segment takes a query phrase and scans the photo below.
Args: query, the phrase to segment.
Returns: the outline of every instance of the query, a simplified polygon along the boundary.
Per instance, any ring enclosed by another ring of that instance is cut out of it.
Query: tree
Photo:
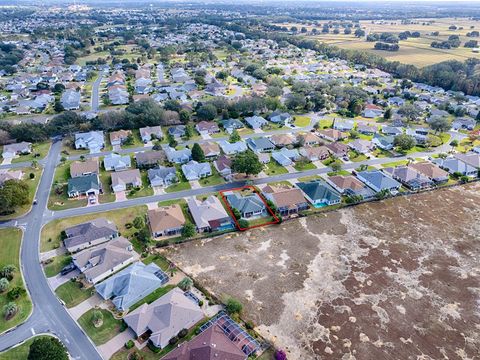
[[[26,293],[26,290],[19,286],[15,286],[17,287],[13,287],[7,294],[7,298],[11,300],[15,300],[19,298]]]
[[[217,115],[217,109],[214,105],[210,104],[200,106],[197,110],[197,116],[199,120],[213,120]]]
[[[143,217],[142,216],[138,216],[133,220],[133,224],[136,229],[142,229],[145,225],[145,221]]]
[[[235,143],[241,140],[241,138],[236,129],[234,129],[230,135],[229,142],[231,143]]]
[[[203,150],[198,143],[194,143],[191,153],[192,155],[192,159],[198,162],[204,162],[205,160],[205,155]]]
[[[232,162],[232,170],[238,173],[245,173],[247,176],[252,175],[256,175],[263,170],[263,166],[258,157],[253,151],[247,149],[247,151],[237,154],[234,158]]]
[[[92,316],[92,322],[94,326],[98,328],[99,327],[103,325],[103,321],[104,317],[102,312],[99,310],[94,310]]]
[[[144,244],[148,244],[149,243],[151,239],[151,235],[149,230],[147,226],[142,227],[136,236],[139,241]]]
[[[342,166],[340,162],[338,161],[334,161],[330,166],[334,172],[338,172],[339,171],[342,169]]]
[[[185,124],[189,122],[191,117],[190,114],[190,112],[184,109],[181,109],[179,113],[180,121]]]
[[[182,237],[185,238],[191,238],[196,235],[196,230],[195,225],[189,222],[186,222],[182,228],[181,233]]]
[[[193,285],[193,281],[188,277],[184,277],[177,285],[178,287],[184,291],[188,291]]]
[[[7,320],[11,319],[18,311],[18,307],[16,303],[14,302],[9,302],[3,307],[4,317]]]
[[[243,305],[237,300],[233,298],[229,298],[227,301],[226,305],[226,309],[229,314],[239,314],[241,313],[243,309]]]
[[[430,128],[436,132],[434,133],[440,132],[444,132],[449,130],[451,126],[449,120],[445,117],[438,116],[434,116],[431,120],[430,118],[429,124]]]
[[[5,265],[0,271],[0,276],[1,278],[5,278],[10,281],[12,280],[14,275],[17,270],[16,266],[12,264],[7,264],[9,265]]]
[[[0,278],[0,293],[2,293],[6,291],[7,290],[9,286],[9,282],[7,278]]]
[[[408,121],[413,121],[417,120],[420,115],[420,110],[415,106],[409,103],[407,103],[403,105],[398,109],[398,113],[404,116],[407,120]]]
[[[387,108],[383,116],[385,120],[389,120],[392,116],[392,110],[391,108]]]
[[[405,151],[409,150],[415,146],[416,144],[416,140],[413,136],[405,134],[400,134],[394,138],[394,145],[399,147],[401,150]]]
[[[69,358],[68,354],[65,348],[61,342],[57,339],[53,337],[47,336],[49,337],[40,337],[35,339],[30,347],[27,360],[68,360]]]

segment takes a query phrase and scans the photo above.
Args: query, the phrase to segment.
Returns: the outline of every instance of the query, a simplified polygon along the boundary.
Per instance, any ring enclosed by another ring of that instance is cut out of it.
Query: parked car
[[[72,262],[63,268],[62,269],[60,273],[62,276],[66,275],[74,270],[75,270],[75,266],[73,262]]]

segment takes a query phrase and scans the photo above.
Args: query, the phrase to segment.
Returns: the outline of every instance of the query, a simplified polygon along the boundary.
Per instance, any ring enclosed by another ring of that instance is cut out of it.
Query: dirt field
[[[415,196],[393,199],[284,223],[278,226],[227,236],[204,242],[193,242],[170,251],[169,257],[188,273],[217,295],[231,295],[242,301],[246,318],[253,320],[261,334],[289,352],[289,359],[355,359],[360,360],[383,359],[477,359],[480,352],[480,184],[440,190]]]

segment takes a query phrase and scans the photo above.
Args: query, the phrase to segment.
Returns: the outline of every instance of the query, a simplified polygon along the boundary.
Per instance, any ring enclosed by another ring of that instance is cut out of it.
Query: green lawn
[[[318,175],[313,175],[311,176],[302,177],[298,178],[299,183],[300,182],[307,182],[317,180],[323,179]]]
[[[155,255],[150,255],[144,259],[143,258],[143,263],[147,265],[153,262],[154,263],[158,266],[164,271],[166,271],[169,267],[169,262],[166,258],[161,255],[157,254],[153,254]]]
[[[9,289],[16,287],[20,287],[25,288],[21,273],[20,258],[20,249],[22,233],[19,229],[13,228],[6,229],[0,229],[0,248],[2,249],[0,252],[0,267],[12,264],[17,268],[13,278],[10,282]],[[0,318],[0,333],[1,333],[25,321],[31,313],[32,305],[27,292],[19,297],[21,298],[14,300],[18,307],[18,312],[14,317],[7,321],[4,317],[2,312]],[[11,301],[7,299],[7,292],[0,294],[0,308],[3,311],[3,307]]]
[[[294,125],[298,127],[305,127],[309,125],[311,120],[310,117],[306,116],[294,116]]]
[[[162,296],[166,294],[176,286],[174,285],[167,285],[165,286],[160,288],[148,295],[144,298],[133,305],[129,308],[129,312],[133,311],[134,310],[140,306],[145,303],[150,304]]]
[[[18,170],[23,171],[24,175],[23,179],[28,184],[29,190],[28,203],[25,205],[17,208],[13,214],[2,216],[0,216],[0,221],[7,220],[21,216],[25,214],[30,210],[33,203],[38,185],[40,181],[43,170],[39,168],[35,169],[31,168],[23,168]],[[30,180],[30,173],[34,173],[34,178]]]
[[[408,160],[398,160],[400,161],[395,161],[387,163],[385,163],[381,165],[383,168],[394,167],[405,165],[408,163]]]
[[[58,287],[55,291],[56,295],[64,302],[66,307],[69,308],[73,307],[81,303],[91,297],[95,289],[91,288],[86,289],[82,287],[80,282],[72,281],[67,281],[67,282]]]
[[[114,222],[117,226],[122,235],[128,238],[135,232],[135,228],[127,229],[125,225],[133,220],[137,216],[146,214],[147,206],[142,205],[142,206],[131,207],[105,212],[86,215],[55,220],[49,223],[42,228],[40,251],[43,252],[55,249],[60,246],[61,238],[60,240],[61,231],[68,227],[94,219],[103,217]]]
[[[326,174],[329,176],[341,175],[346,176],[351,175],[351,173],[346,170],[340,170],[336,172],[333,172],[335,171],[329,172]]]
[[[164,189],[166,193],[168,193],[182,191],[191,189],[190,183],[187,181],[180,181],[176,183],[171,185]]]
[[[40,338],[49,337],[48,335],[42,335],[34,337],[33,337],[29,339],[23,343],[2,353],[0,353],[0,360],[27,360],[30,347],[33,342],[36,338]]]
[[[103,193],[99,196],[99,202],[102,203],[114,202],[116,199],[116,197],[111,187],[111,175],[110,173],[106,171],[101,166],[100,171],[99,177],[101,184],[102,182],[102,189]]]
[[[78,319],[79,323],[84,330],[91,339],[97,346],[105,343],[119,333],[122,326],[123,320],[115,319],[110,311],[103,309],[90,309]],[[103,324],[99,327],[95,327],[93,324],[93,315],[94,311],[100,311],[103,315]]]
[[[127,193],[127,198],[130,199],[148,196],[150,196],[154,194],[153,188],[149,185],[147,170],[141,170],[142,186],[143,187],[138,190],[132,190],[128,192]]]
[[[265,173],[269,176],[278,175],[288,173],[288,170],[284,167],[278,164],[276,161],[272,160],[270,162],[266,164],[266,166]]]
[[[333,119],[322,119],[317,123],[319,123],[319,127],[320,129],[331,128],[333,124]]]
[[[47,155],[50,148],[51,143],[47,141],[48,142],[36,143],[32,144],[32,151],[30,154],[24,155],[20,155],[19,157],[12,159],[12,163],[24,162],[31,161],[35,160],[38,161],[42,159]]]
[[[211,186],[225,183],[225,181],[215,168],[214,166],[211,166],[212,170],[212,176],[207,177],[199,180],[200,185],[204,187],[207,186]]]
[[[304,171],[309,170],[316,169],[316,166],[311,162],[297,162],[294,166],[294,168],[298,171]]]
[[[142,140],[141,139],[140,134],[138,129],[133,129],[135,130],[132,130],[133,139],[133,143],[128,145],[121,145],[121,148],[124,149],[136,148],[141,147],[144,145]]]
[[[355,151],[349,151],[348,156],[349,154],[349,159],[353,162],[359,162],[367,160],[367,156],[363,154],[359,153],[358,153]]]
[[[51,277],[55,276],[60,273],[63,267],[64,267],[70,263],[72,259],[71,256],[64,254],[66,255],[60,255],[55,257],[50,260],[54,260],[53,261],[45,265],[44,266],[44,270],[46,277]]]

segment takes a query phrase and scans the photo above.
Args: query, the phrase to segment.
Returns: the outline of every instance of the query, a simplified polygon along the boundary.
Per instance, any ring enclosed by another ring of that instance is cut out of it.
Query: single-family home
[[[424,162],[413,163],[409,165],[409,166],[425,176],[436,183],[443,183],[448,181],[449,176],[448,172],[442,169],[436,165],[432,163],[427,161],[422,161]]]
[[[281,147],[292,145],[296,142],[296,139],[290,134],[275,134],[270,137],[270,141],[276,146],[280,148]]]
[[[360,196],[364,199],[369,199],[375,196],[375,192],[355,177],[352,175],[335,175],[327,177],[327,183],[333,187],[337,191],[342,195],[351,196]]]
[[[287,166],[292,165],[294,161],[297,161],[300,157],[300,155],[297,149],[291,149],[283,148],[279,150],[272,152],[272,158],[278,163],[283,166]]]
[[[285,126],[290,122],[291,122],[293,118],[292,117],[289,113],[285,112],[283,112],[276,110],[278,111],[273,112],[269,117],[269,119],[271,122]]]
[[[184,175],[188,181],[197,180],[213,175],[212,174],[211,166],[209,162],[201,163],[193,160],[185,164],[184,163],[181,167]]]
[[[183,164],[189,162],[192,158],[191,154],[191,150],[187,148],[179,150],[175,150],[175,149],[168,146],[167,145],[164,149],[166,155],[169,162],[179,164]]]
[[[386,135],[389,136],[395,136],[399,135],[403,133],[403,131],[401,128],[392,126],[391,126],[386,125],[381,128],[381,132]]]
[[[92,159],[87,159],[83,161],[75,161],[71,163],[70,168],[70,175],[72,178],[89,175],[94,174],[99,174],[99,162],[97,158],[90,158]]]
[[[110,141],[112,146],[118,146],[123,144],[129,137],[130,136],[132,136],[132,131],[130,130],[117,130],[119,131],[114,131],[109,134]]]
[[[176,183],[178,180],[175,167],[169,167],[159,166],[156,168],[152,168],[147,170],[147,175],[150,183],[152,187],[167,187],[174,183]]]
[[[241,217],[246,219],[254,217],[263,216],[267,214],[267,210],[266,206],[264,202],[257,193],[252,193],[245,196],[237,192],[229,192],[225,193],[227,202],[235,209],[238,210],[241,215]]]
[[[333,142],[342,140],[348,137],[348,134],[345,133],[336,129],[324,129],[318,131],[319,136],[322,138]]]
[[[480,169],[480,154],[479,154],[475,152],[469,152],[464,154],[462,153],[457,153],[453,156],[458,159],[471,166],[475,168]]]
[[[379,170],[369,170],[363,171],[357,173],[357,177],[376,192],[378,192],[386,190],[392,193],[397,192],[402,185],[391,177]]]
[[[154,262],[147,265],[141,262],[136,262],[100,283],[95,286],[97,293],[105,300],[111,300],[116,309],[120,311],[127,311],[130,307],[167,283],[169,279],[168,275],[159,268]]]
[[[32,149],[32,144],[28,142],[19,142],[21,143],[16,143],[4,145],[3,149],[2,156],[5,159],[12,159],[19,155],[25,155],[31,153]]]
[[[424,175],[413,168],[409,166],[398,166],[396,167],[388,167],[382,170],[388,174],[394,179],[400,182],[411,190],[415,191],[423,189],[428,188],[434,185],[433,181]]]
[[[262,117],[258,116],[253,116],[251,117],[246,117],[245,120],[248,125],[253,129],[260,129],[267,125],[268,123],[268,121]]]
[[[8,171],[0,172],[0,187],[7,181],[13,180],[16,181],[22,180],[22,179],[24,175],[23,171],[19,170],[6,170]]]
[[[347,156],[348,154],[349,148],[346,144],[339,142],[333,142],[335,143],[330,143],[326,145],[325,145],[329,150],[331,153],[338,157],[342,158]]]
[[[335,119],[333,124],[333,128],[340,131],[345,132],[347,132],[353,129],[355,124],[354,121],[355,120],[345,119]]]
[[[199,200],[195,197],[191,197],[187,198],[187,203],[189,211],[194,221],[199,232],[212,231],[221,231],[228,230],[233,228],[233,222],[218,198],[214,195],[210,195],[203,201]]]
[[[225,155],[221,155],[213,162],[216,169],[220,175],[226,179],[230,179],[230,178],[232,174],[232,168],[231,170],[232,164],[232,160],[226,156]]]
[[[104,157],[104,167],[106,171],[122,171],[127,169],[131,167],[131,159],[129,155],[121,155],[114,153],[110,153]]]
[[[319,180],[308,182],[300,182],[295,184],[303,193],[305,198],[316,208],[337,204],[341,203],[341,196],[332,188],[323,181]]]
[[[182,137],[186,135],[186,126],[184,125],[179,125],[175,126],[172,126],[168,128],[168,134],[172,136],[177,139]]]
[[[178,335],[181,330],[190,328],[203,319],[204,315],[198,304],[187,297],[183,291],[178,288],[174,288],[169,292],[150,304],[145,303],[125,316],[124,320],[138,337],[149,336],[149,340],[156,348],[165,348],[169,343],[170,339]],[[205,359],[204,355],[200,355],[199,359]]]
[[[362,139],[355,139],[355,140],[349,143],[348,142],[348,147],[357,152],[362,154],[366,154],[373,150],[376,146],[370,141]]]
[[[146,126],[148,127],[143,127],[139,129],[141,138],[144,143],[148,143],[148,142],[156,139],[160,139],[159,140],[163,138],[163,132],[161,126]]]
[[[451,174],[459,173],[463,176],[468,176],[473,177],[477,176],[478,172],[476,168],[457,158],[453,157],[449,157],[445,159],[439,158],[431,161],[447,171]]]
[[[260,137],[258,138],[250,138],[246,140],[247,145],[252,151],[257,152],[269,152],[274,150],[275,146],[268,138],[264,137]]]
[[[231,134],[234,131],[232,130],[237,130],[243,128],[244,128],[244,124],[238,119],[225,119],[227,120],[222,120],[221,123],[227,133]]]
[[[297,188],[293,188],[288,186],[280,185],[267,185],[262,189],[262,193],[266,199],[270,200],[276,207],[278,212],[283,216],[287,216],[298,213],[301,211],[308,209],[308,204],[301,191]]]
[[[357,131],[362,134],[367,135],[372,135],[378,132],[378,127],[373,125],[363,124],[358,124],[357,127]]]
[[[325,146],[320,146],[318,147],[304,147],[300,149],[299,153],[304,157],[311,161],[325,160],[326,159],[331,155],[331,151]]]
[[[231,143],[225,140],[221,140],[217,142],[219,143],[218,144],[225,155],[234,155],[243,152],[247,150],[247,145],[245,142],[241,141],[235,142],[236,143]]]
[[[75,133],[75,149],[86,149],[90,150],[90,153],[99,153],[104,147],[104,135],[102,131],[92,131],[84,133]]]
[[[130,242],[125,238],[121,236],[109,241],[88,249],[86,249],[72,256],[72,260],[75,265],[82,273],[85,277],[86,281],[92,284],[96,284],[132,262],[136,261],[141,257],[134,251]]]
[[[63,92],[63,93],[60,100],[61,104],[65,110],[78,110],[80,107],[80,100],[81,96],[80,92],[72,89],[68,89]]]
[[[154,151],[150,151],[140,152],[135,154],[135,158],[137,167],[142,169],[151,168],[156,166],[166,160],[166,155],[164,151],[162,150],[156,150]]]
[[[203,151],[206,159],[213,159],[220,155],[220,149],[219,145],[215,142],[203,142],[199,144],[200,147]]]
[[[374,104],[366,104],[363,111],[362,112],[362,116],[366,118],[374,118],[379,117],[383,115],[383,109],[380,107]]]
[[[401,106],[405,104],[405,100],[402,98],[396,96],[389,98],[387,101],[389,105],[392,105]]]
[[[79,197],[86,196],[90,198],[93,198],[99,195],[102,191],[101,182],[99,181],[98,174],[93,173],[88,175],[68,179],[67,194],[70,198],[74,198]]]
[[[316,135],[310,132],[306,133],[300,134],[297,135],[297,142],[303,146],[311,146],[322,145],[324,142]]]
[[[394,145],[394,136],[380,134],[376,133],[373,138],[372,142],[376,147],[386,151],[391,150],[393,149]]]
[[[172,205],[155,209],[149,210],[147,214],[149,226],[153,237],[170,236],[176,235],[180,234],[183,227],[186,221],[181,207],[177,204]]]
[[[114,192],[120,192],[125,191],[129,188],[134,187],[142,187],[142,181],[140,171],[137,169],[130,169],[132,170],[127,170],[119,172],[112,173],[111,177],[112,185],[111,185]]]
[[[220,132],[220,130],[216,122],[210,121],[199,121],[201,122],[197,123],[195,127],[198,132],[202,135],[206,135],[218,133]]]
[[[63,242],[67,251],[71,253],[106,242],[118,236],[119,234],[116,225],[112,222],[104,218],[98,218],[93,220],[70,227],[64,230],[65,233]]]

